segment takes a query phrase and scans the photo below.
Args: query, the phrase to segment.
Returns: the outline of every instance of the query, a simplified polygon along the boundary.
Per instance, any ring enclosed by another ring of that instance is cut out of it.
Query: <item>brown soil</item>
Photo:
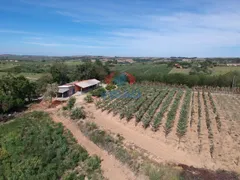
[[[221,149],[220,149],[223,155],[220,157],[218,157],[222,159],[223,164],[228,164],[228,166],[236,166],[239,171],[240,167],[240,137],[240,130],[239,132],[240,127],[240,123],[239,119],[240,115],[240,112],[233,109],[231,99],[226,98],[221,95],[214,95],[213,98],[216,103],[217,110],[220,116],[220,118],[222,125],[220,133],[220,143]],[[228,156],[224,156],[227,152]]]
[[[236,149],[237,146],[228,145],[231,144],[236,144],[235,142],[230,140],[228,144],[228,142],[230,136],[225,136],[226,131],[221,132],[221,134],[215,135],[217,133],[216,122],[212,122],[213,129],[214,135],[217,138],[215,148],[222,149],[215,152],[212,159],[210,153],[210,148],[208,136],[208,131],[206,125],[206,119],[203,99],[201,94],[202,117],[201,118],[201,144],[202,146],[200,155],[198,151],[199,141],[197,133],[198,113],[198,106],[197,93],[195,93],[194,98],[194,109],[195,111],[194,116],[195,120],[193,122],[192,126],[183,139],[180,148],[170,144],[166,143],[166,139],[164,133],[162,129],[156,132],[151,131],[149,127],[146,131],[142,126],[135,126],[135,122],[133,118],[129,123],[120,119],[118,115],[114,117],[106,112],[102,112],[96,109],[94,104],[85,105],[85,110],[92,114],[92,118],[90,120],[94,122],[103,128],[103,129],[108,130],[116,134],[122,135],[127,143],[132,143],[148,152],[150,156],[155,156],[158,162],[171,163],[177,164],[180,163],[199,168],[206,168],[214,170],[220,169],[231,170],[235,171],[240,172],[240,164],[239,160],[235,159],[239,153]],[[214,114],[210,108],[210,116],[212,121],[214,121]],[[78,104],[84,105],[80,97],[77,100]],[[222,119],[223,115],[220,112],[220,118]],[[230,147],[234,147],[235,150],[230,150]],[[224,129],[225,124],[223,121],[222,125]],[[226,137],[222,138],[222,135]]]
[[[110,155],[105,151],[101,149],[91,141],[84,136],[78,128],[77,124],[70,120],[56,115],[56,112],[52,111],[50,114],[53,120],[53,121],[62,123],[68,130],[70,130],[73,135],[76,139],[78,143],[82,146],[86,148],[90,155],[98,155],[102,160],[102,164],[101,162],[104,177],[111,180],[111,179],[122,180],[132,180],[139,179],[139,177],[137,178],[132,171],[127,168],[127,167],[123,165],[111,155]]]

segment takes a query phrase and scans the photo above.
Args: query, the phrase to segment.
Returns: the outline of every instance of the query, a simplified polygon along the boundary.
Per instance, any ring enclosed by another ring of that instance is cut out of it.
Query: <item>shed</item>
[[[90,80],[86,80],[74,83],[75,87],[75,91],[77,91],[86,92],[95,88],[99,86],[100,82],[99,80],[95,79],[88,79]]]
[[[74,85],[70,84],[68,84],[64,85],[58,86],[58,97],[62,97],[62,98],[71,96],[72,95],[76,92],[75,91]]]

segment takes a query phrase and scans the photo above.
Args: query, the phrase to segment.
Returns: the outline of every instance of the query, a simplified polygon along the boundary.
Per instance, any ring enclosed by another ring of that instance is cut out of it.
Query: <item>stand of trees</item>
[[[4,76],[0,79],[0,113],[3,113],[20,108],[22,108],[27,102],[31,102],[32,99],[35,94],[35,84],[30,82],[30,81],[23,76],[15,77],[14,76],[9,74]]]
[[[110,71],[107,65],[103,65],[101,61],[97,60],[97,61],[93,63],[91,62],[86,62],[82,64],[70,68],[65,64],[61,62],[58,62],[54,63],[50,69],[50,72],[53,78],[53,82],[57,82],[59,84],[64,84],[72,81],[89,79],[94,78],[101,80],[103,80],[110,72]]]

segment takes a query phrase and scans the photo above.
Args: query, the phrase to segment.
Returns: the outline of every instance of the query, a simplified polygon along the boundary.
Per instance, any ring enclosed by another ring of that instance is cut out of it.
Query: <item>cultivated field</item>
[[[167,66],[167,64],[156,64],[148,63],[150,64],[134,63],[136,64],[119,65],[115,66],[113,70],[116,71],[124,72],[128,72],[132,74],[137,76],[140,75],[150,75],[148,76],[155,75],[168,74],[171,70],[172,68]]]
[[[225,74],[232,71],[239,71],[240,73],[240,66],[236,67],[215,67],[211,69],[213,73],[211,74],[216,75],[220,75]]]
[[[197,155],[203,164],[214,169],[240,170],[240,118],[240,113],[239,109],[240,105],[240,97],[236,95],[217,94],[199,91],[193,91],[190,89],[184,89],[151,85],[137,85],[121,87],[113,93],[109,93],[104,99],[96,102],[96,107],[102,111],[112,114],[116,118],[120,118],[122,122],[128,122],[129,126],[134,122],[136,129],[141,131],[145,134],[157,139],[170,145],[174,148],[182,150],[193,155]]]

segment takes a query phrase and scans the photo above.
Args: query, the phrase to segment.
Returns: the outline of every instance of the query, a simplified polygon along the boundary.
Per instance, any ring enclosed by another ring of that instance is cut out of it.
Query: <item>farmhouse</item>
[[[175,64],[173,65],[177,68],[181,68],[180,69],[183,67],[179,64]]]
[[[58,86],[58,97],[63,97],[61,98],[69,97],[76,93],[76,92],[80,92],[82,93],[87,92],[99,86],[100,82],[99,80],[95,79],[88,79],[90,80],[78,81],[72,82],[64,85]]]

